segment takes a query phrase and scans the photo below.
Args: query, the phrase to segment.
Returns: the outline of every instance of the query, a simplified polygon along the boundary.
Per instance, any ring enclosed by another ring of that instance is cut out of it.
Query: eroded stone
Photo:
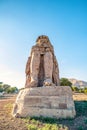
[[[32,47],[30,57],[28,59],[26,66],[26,82],[25,86],[26,88],[33,87],[51,86],[52,86],[56,85],[55,86],[59,85],[59,71],[58,64],[56,58],[54,54],[54,50],[53,47],[50,42],[48,37],[46,36],[40,36],[36,41],[36,45]]]
[[[44,87],[28,88],[24,90],[21,90],[19,94],[17,99],[16,100],[13,111],[13,116],[18,117],[15,115],[20,115],[21,117],[32,116],[41,116],[61,118],[73,118],[75,115],[76,114],[75,111],[74,103],[72,98],[70,98],[72,95],[72,89],[71,91],[70,87],[66,86],[58,86],[54,87],[50,86],[52,87]],[[60,90],[62,91],[59,91]],[[65,94],[62,94],[63,93]]]

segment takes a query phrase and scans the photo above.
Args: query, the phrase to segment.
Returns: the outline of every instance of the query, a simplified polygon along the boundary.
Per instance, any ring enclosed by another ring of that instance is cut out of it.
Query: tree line
[[[79,88],[75,86],[72,86],[72,83],[66,78],[61,78],[60,81],[60,86],[70,86],[72,90],[72,91],[82,93],[86,93],[87,95],[87,87]],[[17,93],[19,91],[17,87],[12,87],[11,85],[5,84],[2,82],[0,82],[0,92],[13,93]],[[21,87],[20,91],[22,89]]]
[[[18,92],[18,88],[16,87],[12,87],[11,85],[5,84],[2,82],[0,82],[0,92],[13,93],[17,93]]]
[[[75,86],[73,86],[71,82],[66,78],[61,78],[60,81],[60,86],[70,86],[72,90],[73,91],[79,93],[83,93],[87,94],[87,87],[82,86],[84,87],[82,88],[80,88],[79,86],[79,88]]]

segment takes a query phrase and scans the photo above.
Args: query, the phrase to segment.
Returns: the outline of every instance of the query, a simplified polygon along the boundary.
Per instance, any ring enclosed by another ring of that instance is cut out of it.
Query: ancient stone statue
[[[32,47],[30,56],[28,59],[26,67],[26,81],[25,88],[21,90],[20,91],[17,97],[12,111],[12,115],[15,117],[38,117],[42,116],[44,117],[61,118],[72,118],[76,115],[75,108],[72,96],[72,91],[70,87],[68,86],[59,86],[59,71],[57,61],[55,56],[54,53],[53,47],[50,42],[47,36],[39,36],[36,41],[36,45]],[[43,87],[44,86],[46,87]]]
[[[43,35],[41,36],[39,36],[36,41],[36,45],[32,47],[30,57],[28,59],[26,66],[26,82],[25,87],[27,88],[34,87],[49,86],[59,86],[59,71],[57,62],[56,58],[54,54],[54,51],[53,47],[50,42],[48,37]]]

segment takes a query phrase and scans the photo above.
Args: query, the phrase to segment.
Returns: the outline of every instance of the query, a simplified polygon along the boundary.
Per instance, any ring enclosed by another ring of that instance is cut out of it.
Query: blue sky
[[[29,57],[31,47],[35,44],[36,38],[40,35],[47,35],[49,38],[54,47],[55,53],[56,56],[58,61],[60,73],[60,77],[74,78],[87,81],[87,27],[87,1],[85,0],[0,0],[0,81],[4,82],[5,83],[11,84],[12,86],[23,87],[25,83],[25,66],[27,61],[28,55]]]

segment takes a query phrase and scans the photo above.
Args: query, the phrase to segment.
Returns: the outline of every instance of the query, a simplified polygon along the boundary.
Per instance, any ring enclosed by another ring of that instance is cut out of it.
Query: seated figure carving
[[[41,36],[39,36],[36,41],[36,45],[35,45],[32,47],[30,57],[28,59],[26,66],[26,82],[25,87],[27,88],[34,87],[51,86],[59,86],[59,71],[58,64],[56,58],[54,54],[54,50],[53,47],[50,42],[48,37],[43,35]]]

